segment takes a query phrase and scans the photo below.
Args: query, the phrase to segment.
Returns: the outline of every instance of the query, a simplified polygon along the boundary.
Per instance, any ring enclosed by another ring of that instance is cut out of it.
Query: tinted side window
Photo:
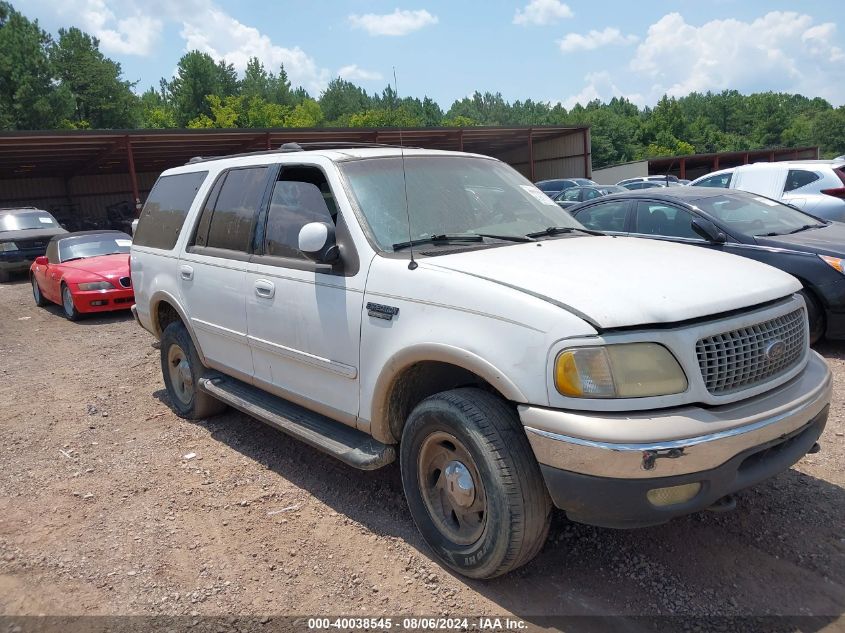
[[[267,220],[264,251],[266,255],[282,257],[304,258],[298,247],[298,236],[302,227],[311,222],[324,222],[332,224],[337,213],[335,201],[325,177],[319,169],[308,167],[289,167],[283,169],[273,189]]]
[[[677,207],[655,202],[641,201],[637,203],[635,221],[635,232],[640,234],[686,238],[691,239],[702,239],[691,227],[693,216],[688,212]]]
[[[583,200],[591,200],[602,196],[600,191],[596,189],[587,189],[583,191]]]
[[[575,188],[570,188],[565,190],[563,194],[559,199],[566,201],[580,201],[580,195],[582,190]]]
[[[704,178],[694,186],[722,188],[728,188],[729,186],[732,174],[730,173],[726,173]]]
[[[818,173],[801,169],[788,170],[788,172],[784,189],[784,193],[797,189],[820,179],[820,175]]]
[[[625,221],[628,205],[628,201],[616,201],[593,205],[576,214],[576,219],[588,228],[602,231],[621,232],[625,232]]]
[[[207,171],[161,176],[151,191],[142,211],[133,241],[135,245],[171,250],[175,245],[187,214],[198,190],[207,176]]]
[[[211,247],[244,252],[250,252],[254,219],[264,192],[264,183],[268,167],[254,167],[256,168],[234,169],[226,174],[209,223],[206,246]]]

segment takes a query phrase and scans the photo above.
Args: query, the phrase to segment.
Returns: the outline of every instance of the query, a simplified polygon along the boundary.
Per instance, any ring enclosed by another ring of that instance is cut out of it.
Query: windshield
[[[408,211],[406,209],[402,159],[398,157],[366,159],[347,162],[341,166],[376,241],[383,251],[393,251],[393,244],[445,234],[492,234],[506,236],[520,236],[554,227],[582,228],[579,223],[536,187],[509,166],[494,160],[460,156],[410,156],[405,158],[404,170],[407,178]],[[411,226],[409,232],[408,212]]]
[[[761,196],[734,193],[698,199],[693,203],[696,207],[709,214],[740,233],[753,236],[789,234],[808,227],[824,226],[824,222],[788,206]]]
[[[5,214],[0,215],[0,231],[9,231],[39,229],[54,229],[59,227],[56,221],[49,213],[43,212],[29,212]]]
[[[111,254],[128,254],[131,246],[131,239],[129,235],[122,233],[106,233],[66,238],[59,241],[59,255],[61,263],[71,260]]]

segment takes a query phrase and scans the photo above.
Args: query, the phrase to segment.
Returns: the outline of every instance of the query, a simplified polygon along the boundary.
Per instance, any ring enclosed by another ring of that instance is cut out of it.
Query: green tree
[[[363,112],[354,114],[350,118],[350,126],[355,127],[420,127],[423,121],[412,113],[403,105],[393,109],[380,108],[367,110]]]
[[[178,63],[175,77],[168,83],[168,90],[171,96],[177,124],[184,125],[203,114],[210,117],[211,111],[207,96],[214,95],[223,98],[237,93],[237,77],[233,67],[222,61],[216,64],[210,55],[197,51],[192,51],[182,56]]]
[[[70,91],[75,104],[72,122],[86,122],[95,129],[124,128],[136,127],[138,121],[138,99],[132,91],[134,84],[122,79],[121,65],[104,56],[99,49],[99,41],[74,27],[66,30],[60,28],[58,41],[51,47],[49,55],[56,75],[64,88]]]
[[[258,97],[266,101],[270,98],[273,78],[271,74],[267,72],[263,65],[257,57],[252,57],[248,62],[242,79],[239,86],[239,94],[248,99]]]
[[[285,127],[303,128],[318,127],[322,122],[324,117],[322,111],[318,102],[309,98],[305,98],[302,102],[295,106],[285,120]]]
[[[320,95],[319,102],[325,118],[331,125],[346,120],[352,115],[372,107],[372,100],[363,89],[350,82],[340,78],[336,78],[330,81],[325,91]]]
[[[53,69],[49,57],[49,51],[52,41],[49,35],[40,28],[37,21],[30,21],[6,2],[0,2],[0,129],[50,129],[58,127],[61,122],[73,116],[73,101],[68,89],[55,83]]]
[[[177,127],[175,112],[167,97],[164,85],[159,91],[151,88],[141,94],[139,108],[140,127],[145,128],[159,129],[166,128],[173,128]]]

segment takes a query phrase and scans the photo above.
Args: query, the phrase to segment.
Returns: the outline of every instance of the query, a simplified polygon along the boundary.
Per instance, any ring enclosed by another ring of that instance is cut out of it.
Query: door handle
[[[179,269],[181,278],[184,280],[192,280],[193,278],[194,270],[191,266],[185,265],[181,265]]]
[[[265,280],[257,280],[254,284],[255,292],[259,297],[266,298],[273,298],[275,293],[275,286],[272,282]]]

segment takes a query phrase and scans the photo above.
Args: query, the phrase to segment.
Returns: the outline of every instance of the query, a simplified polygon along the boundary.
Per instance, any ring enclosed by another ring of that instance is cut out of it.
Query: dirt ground
[[[197,424],[182,420],[169,410],[153,339],[124,314],[67,322],[56,307],[36,309],[25,279],[0,286],[0,614],[307,615],[514,615],[538,626],[548,615],[814,615],[812,630],[845,629],[845,366],[845,344],[824,344],[820,349],[835,373],[835,394],[820,453],[803,458],[792,470],[739,495],[738,510],[728,514],[701,513],[650,529],[616,531],[573,524],[557,513],[547,545],[535,561],[506,577],[483,583],[457,577],[433,561],[406,509],[396,464],[372,473],[358,472],[233,410]]]

